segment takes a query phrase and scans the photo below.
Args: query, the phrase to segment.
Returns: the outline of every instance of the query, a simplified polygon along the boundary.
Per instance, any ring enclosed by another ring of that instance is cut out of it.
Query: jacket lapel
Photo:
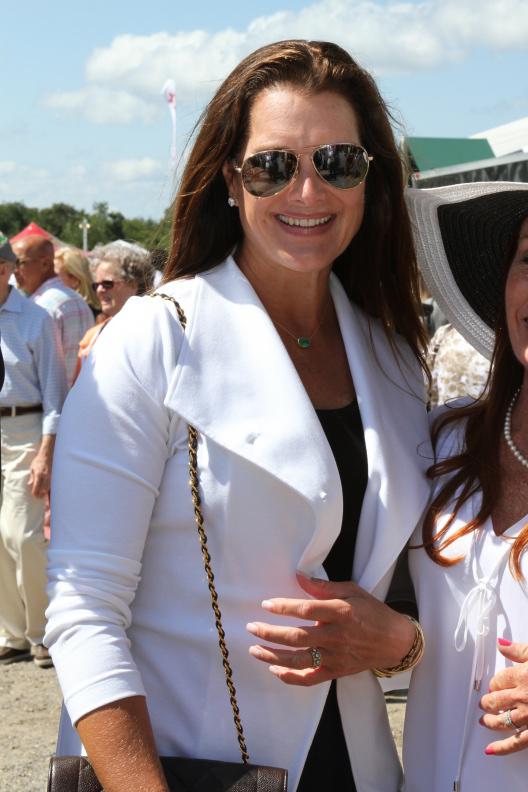
[[[309,572],[324,559],[340,530],[342,515],[342,497],[339,476],[334,458],[316,414],[293,364],[272,322],[249,282],[231,257],[221,265],[197,277],[193,303],[181,301],[188,320],[182,350],[166,401],[167,405],[211,440],[266,471],[309,501],[315,516],[312,536],[299,563]],[[177,282],[162,289],[179,299]]]
[[[298,566],[307,573],[323,574],[321,564],[341,530],[342,510],[341,484],[335,461],[316,414],[288,354],[258,296],[232,258],[196,278],[193,290],[179,280],[162,288],[181,300],[188,320],[183,346],[165,403],[209,439],[264,470],[308,500],[314,515],[314,524]],[[331,290],[357,394],[367,445],[369,476],[358,533],[353,578],[368,590],[372,590],[387,572],[413,530],[427,501],[429,490],[424,474],[432,459],[427,419],[423,399],[423,381],[406,350],[398,364],[378,323],[367,318],[360,309],[353,307],[336,276],[331,277]]]
[[[427,502],[430,488],[424,473],[432,460],[427,414],[425,409],[423,376],[409,351],[401,341],[395,340],[402,353],[398,360],[389,345],[379,322],[370,319],[359,309],[352,306],[338,279],[332,279],[334,301],[355,386],[364,429],[368,460],[369,478],[363,504],[356,545],[353,579],[366,590],[372,591],[390,568],[416,525]]]

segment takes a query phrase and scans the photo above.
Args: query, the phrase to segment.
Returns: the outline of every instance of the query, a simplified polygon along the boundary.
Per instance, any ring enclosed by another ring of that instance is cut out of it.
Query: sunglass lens
[[[361,183],[367,175],[369,163],[367,152],[362,147],[346,144],[324,145],[314,151],[313,156],[314,166],[321,177],[334,187],[341,189],[350,189]]]
[[[265,151],[256,154],[245,160],[242,166],[242,177],[243,183],[248,192],[257,197],[269,197],[275,195],[287,186],[295,174],[297,159],[294,153],[284,151]]]

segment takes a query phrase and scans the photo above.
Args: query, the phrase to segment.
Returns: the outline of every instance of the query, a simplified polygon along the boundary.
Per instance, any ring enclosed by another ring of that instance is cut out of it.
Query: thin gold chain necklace
[[[290,330],[277,320],[272,318],[273,323],[279,327],[295,340],[298,346],[303,349],[307,349],[311,348],[313,339],[322,326],[328,308],[329,302],[328,301],[322,312],[320,320],[316,327],[309,336],[299,336],[291,332]]]

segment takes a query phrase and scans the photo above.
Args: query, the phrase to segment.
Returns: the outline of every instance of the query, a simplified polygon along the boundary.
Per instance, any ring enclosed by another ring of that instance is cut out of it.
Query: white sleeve
[[[65,403],[59,427],[53,467],[52,496],[52,525],[48,572],[50,601],[45,641],[50,649],[72,722],[101,705],[132,695],[144,695],[143,684],[130,652],[126,631],[131,621],[130,609],[139,579],[143,549],[167,456],[170,412],[163,404],[168,384],[176,369],[182,334],[174,309],[165,301],[144,297],[130,299],[101,335]]]

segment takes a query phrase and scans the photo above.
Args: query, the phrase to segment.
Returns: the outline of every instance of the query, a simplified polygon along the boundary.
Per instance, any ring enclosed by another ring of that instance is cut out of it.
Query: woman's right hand
[[[389,668],[398,664],[411,648],[416,634],[415,626],[408,619],[374,597],[351,581],[335,582],[306,577],[298,572],[297,581],[312,599],[273,598],[261,604],[266,610],[275,614],[310,622],[315,624],[301,624],[297,627],[259,622],[250,623],[246,629],[262,643],[250,647],[250,655],[269,665],[270,672],[286,684],[308,686],[378,667]],[[319,651],[320,665],[314,667],[313,650]],[[277,644],[285,648],[280,649],[268,644]]]

